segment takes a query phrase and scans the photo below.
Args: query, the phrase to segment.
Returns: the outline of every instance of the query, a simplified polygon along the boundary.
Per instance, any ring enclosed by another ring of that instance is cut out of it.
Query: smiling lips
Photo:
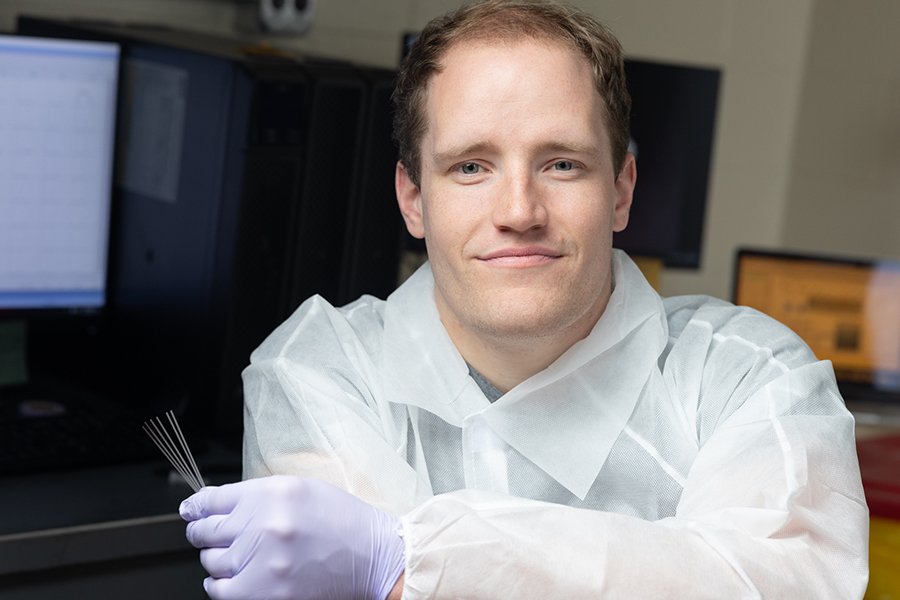
[[[517,247],[505,248],[482,255],[476,258],[493,266],[512,267],[528,267],[542,265],[562,257],[562,254],[552,249],[544,247],[533,246],[531,247]]]

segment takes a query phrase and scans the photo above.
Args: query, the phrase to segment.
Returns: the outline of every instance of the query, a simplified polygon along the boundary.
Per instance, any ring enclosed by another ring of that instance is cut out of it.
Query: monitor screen
[[[71,311],[93,311],[105,305],[119,51],[117,44],[0,35],[0,236],[0,314],[37,309],[57,309]]]
[[[633,60],[625,61],[627,83],[632,97],[631,126],[631,149],[636,156],[638,176],[628,226],[624,231],[614,234],[614,245],[633,255],[661,258],[667,267],[697,268],[700,264],[717,106],[720,74],[716,69]]]
[[[735,276],[734,303],[755,308],[780,321],[795,331],[810,347],[818,358],[832,361],[838,379],[843,382],[868,385],[887,390],[900,391],[900,262],[886,261],[872,261],[759,251],[743,249],[738,252]]]

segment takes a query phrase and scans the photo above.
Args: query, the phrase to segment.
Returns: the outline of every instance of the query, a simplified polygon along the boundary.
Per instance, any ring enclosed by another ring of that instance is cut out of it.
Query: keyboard
[[[141,422],[135,413],[96,396],[76,395],[67,396],[66,392],[56,391],[49,393],[22,389],[0,391],[0,474],[9,474],[157,459],[160,454],[141,429]]]

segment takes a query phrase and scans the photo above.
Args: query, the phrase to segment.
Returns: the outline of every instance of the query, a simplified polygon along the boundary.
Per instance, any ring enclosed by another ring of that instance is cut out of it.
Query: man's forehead
[[[505,74],[505,70],[496,70],[496,63],[511,60],[518,56],[526,55],[530,61],[522,75],[531,75],[537,72],[543,72],[547,80],[558,79],[563,75],[558,71],[551,73],[540,70],[549,61],[567,71],[573,69],[580,71],[579,78],[584,85],[586,91],[589,87],[602,100],[596,90],[591,65],[582,54],[569,45],[557,40],[551,40],[526,38],[522,40],[491,40],[478,38],[473,40],[456,42],[445,51],[438,61],[438,66],[429,78],[425,87],[425,100],[432,98],[437,81],[449,79],[451,73],[455,75],[454,82],[455,87],[445,91],[452,96],[459,95],[475,85],[484,83],[482,75],[494,67],[497,76],[494,81],[502,81]]]
[[[510,127],[524,115],[530,118],[528,126],[540,126],[543,133],[551,135],[537,143],[576,147],[596,147],[596,127],[588,127],[591,131],[579,131],[587,125],[594,125],[605,130],[605,104],[595,87],[590,65],[586,59],[567,45],[557,41],[537,40],[500,41],[479,39],[468,43],[457,43],[450,47],[441,61],[441,70],[433,75],[426,89],[424,108],[426,138],[435,143],[435,136],[440,138],[440,147],[431,149],[444,153],[466,145],[489,145],[494,141],[489,133],[504,129],[504,116],[508,118]]]

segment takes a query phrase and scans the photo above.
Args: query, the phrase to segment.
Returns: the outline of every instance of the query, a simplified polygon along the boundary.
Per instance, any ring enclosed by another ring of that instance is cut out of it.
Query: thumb
[[[212,506],[220,503],[215,498],[215,492],[218,486],[208,486],[203,488],[186,499],[179,505],[179,513],[182,519],[189,522],[204,518],[212,514],[223,514],[213,510]],[[224,514],[230,513],[230,509],[224,512]]]
[[[192,521],[214,515],[226,515],[231,513],[245,495],[252,494],[260,485],[264,485],[264,478],[246,480],[219,486],[206,486],[182,502],[179,508],[180,516],[187,521]]]

